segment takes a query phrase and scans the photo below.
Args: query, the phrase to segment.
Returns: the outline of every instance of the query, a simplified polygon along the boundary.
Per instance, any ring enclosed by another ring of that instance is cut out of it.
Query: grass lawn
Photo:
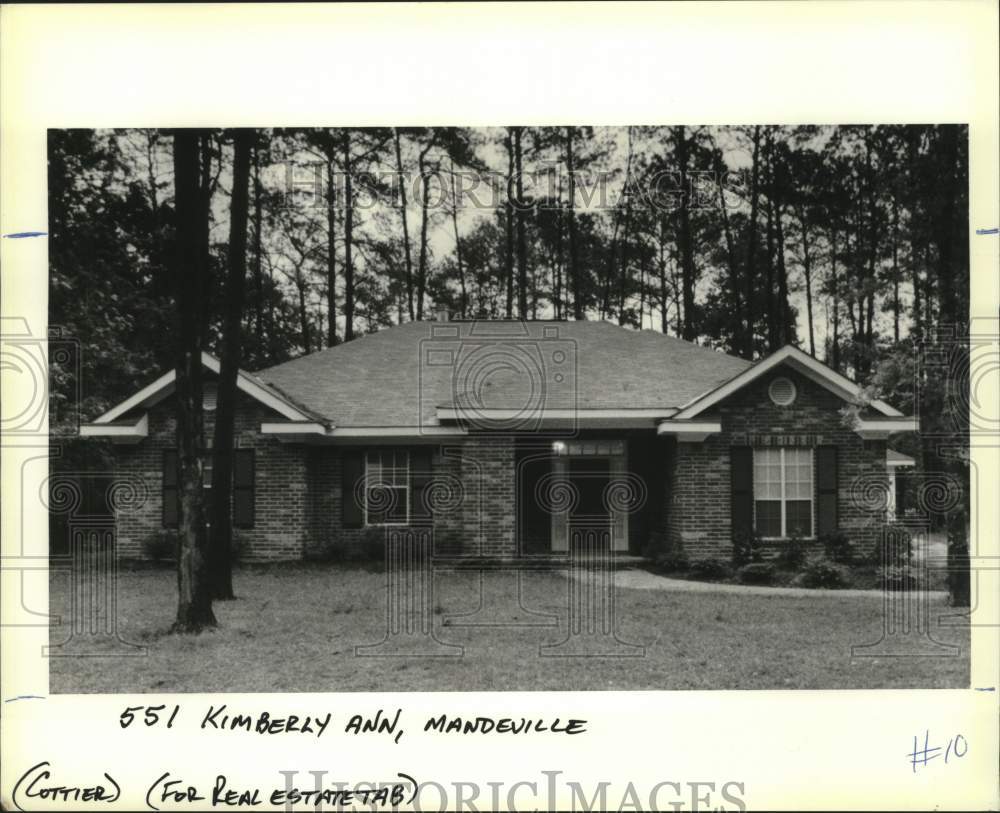
[[[168,634],[176,607],[176,577],[173,569],[146,567],[120,572],[118,595],[121,637],[148,647],[145,657],[72,657],[50,659],[51,692],[275,692],[512,690],[964,688],[969,684],[969,631],[955,628],[936,629],[935,639],[960,646],[958,657],[851,658],[850,646],[874,642],[882,636],[882,602],[877,598],[824,595],[797,597],[618,589],[616,595],[618,638],[647,648],[640,658],[576,657],[554,659],[539,656],[539,646],[566,638],[569,579],[558,573],[525,573],[523,604],[534,611],[558,614],[559,627],[461,627],[443,624],[448,615],[476,610],[480,585],[474,573],[439,574],[435,578],[433,628],[439,640],[464,646],[462,658],[357,657],[354,646],[380,642],[386,633],[386,577],[378,570],[352,564],[299,564],[238,567],[234,577],[237,601],[215,603],[219,628],[193,637]],[[51,574],[51,610],[66,620],[70,605],[68,576]],[[67,639],[68,626],[55,626],[49,635],[52,645]],[[949,610],[941,600],[931,608],[931,620]]]

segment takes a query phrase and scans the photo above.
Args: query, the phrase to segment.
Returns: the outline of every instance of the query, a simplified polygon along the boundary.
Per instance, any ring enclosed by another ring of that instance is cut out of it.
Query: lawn
[[[353,564],[301,564],[238,567],[234,579],[238,600],[214,604],[220,627],[197,636],[177,636],[168,632],[176,607],[176,575],[170,568],[146,567],[120,572],[118,595],[120,637],[148,648],[145,657],[60,657],[50,659],[51,692],[276,692],[478,690],[775,689],[958,688],[969,685],[969,631],[947,627],[934,631],[935,639],[960,646],[958,657],[851,657],[851,646],[877,641],[882,631],[882,603],[878,598],[823,595],[802,597],[617,589],[616,596],[618,638],[646,648],[643,657],[539,657],[539,646],[566,638],[569,579],[557,572],[524,574],[523,606],[558,615],[558,627],[460,627],[446,623],[449,616],[477,609],[479,586],[475,573],[437,574],[430,623],[439,640],[465,647],[461,657],[357,657],[354,647],[380,642],[386,633],[386,580],[380,570]],[[65,616],[70,606],[67,577],[51,575],[51,612]],[[49,637],[54,645],[67,638],[68,626],[55,626]],[[943,600],[935,598],[931,618],[948,611]]]

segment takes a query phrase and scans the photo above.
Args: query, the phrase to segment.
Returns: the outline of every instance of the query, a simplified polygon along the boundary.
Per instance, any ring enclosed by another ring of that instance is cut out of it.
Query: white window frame
[[[370,449],[365,452],[365,464],[364,523],[364,527],[404,527],[410,525],[412,501],[412,482],[411,459],[409,450],[402,450],[388,447],[377,449]],[[405,471],[405,484],[397,484],[394,477],[391,487],[404,489],[406,493],[406,521],[390,522],[369,522],[368,509],[368,498],[369,482],[371,474],[371,459],[372,455],[378,455],[380,460],[379,465],[380,471],[384,470],[384,465],[381,461],[384,454],[391,454],[395,465],[401,455],[405,458],[405,466],[393,465],[392,470]]]
[[[753,452],[754,458],[752,462],[755,473],[753,487],[753,525],[756,532],[757,526],[757,479],[756,474],[757,454],[761,452],[778,450],[780,463],[780,478],[781,494],[778,500],[780,506],[781,536],[769,536],[760,538],[768,541],[788,539],[786,503],[790,501],[801,501],[802,497],[788,498],[786,491],[786,472],[785,453],[788,448],[797,451],[809,451],[809,465],[811,472],[810,495],[809,494],[811,534],[802,538],[806,540],[816,540],[816,486],[815,451],[813,447],[792,446],[788,447],[781,447],[766,447],[754,448]],[[774,501],[773,497],[761,501]]]

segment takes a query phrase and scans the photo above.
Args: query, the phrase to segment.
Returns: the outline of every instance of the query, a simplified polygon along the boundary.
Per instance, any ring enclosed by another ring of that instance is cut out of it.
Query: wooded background
[[[662,331],[748,358],[758,358],[790,341],[908,412],[914,409],[920,351],[968,320],[967,132],[964,126],[755,126],[257,129],[250,158],[245,304],[242,309],[242,367],[256,370],[403,321],[431,318],[441,305],[460,318],[608,319],[625,326]],[[50,323],[80,343],[81,376],[52,365],[52,422],[92,418],[174,365],[175,182],[171,131],[135,130],[50,130],[49,138]],[[208,210],[208,231],[200,237],[208,271],[204,287],[208,350],[219,354],[225,315],[223,284],[228,266],[235,131],[200,130],[198,194]],[[948,409],[947,394],[926,381],[920,402]],[[477,191],[459,196],[471,177],[481,179]]]

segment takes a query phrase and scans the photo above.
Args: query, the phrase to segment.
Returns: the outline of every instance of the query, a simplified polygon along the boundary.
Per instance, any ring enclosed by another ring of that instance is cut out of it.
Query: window
[[[769,396],[773,403],[780,406],[787,406],[793,403],[796,397],[796,388],[793,382],[789,379],[785,377],[778,377],[773,380],[769,387]]]
[[[754,470],[753,474],[754,492],[755,527],[763,538],[780,538],[795,534],[805,537],[813,536],[813,449],[790,448],[754,449]]]
[[[232,516],[234,527],[244,529],[254,528],[255,518],[255,451],[251,449],[234,449],[233,470]],[[178,450],[169,449],[163,451],[162,482],[163,510],[162,523],[165,528],[178,528],[180,512],[180,472]],[[212,467],[211,440],[202,454],[206,516],[206,522],[210,521],[208,511],[211,504],[211,489]]]
[[[409,523],[410,515],[410,457],[408,451],[387,449],[367,452],[365,459],[366,465],[365,488],[365,525],[405,525]]]

